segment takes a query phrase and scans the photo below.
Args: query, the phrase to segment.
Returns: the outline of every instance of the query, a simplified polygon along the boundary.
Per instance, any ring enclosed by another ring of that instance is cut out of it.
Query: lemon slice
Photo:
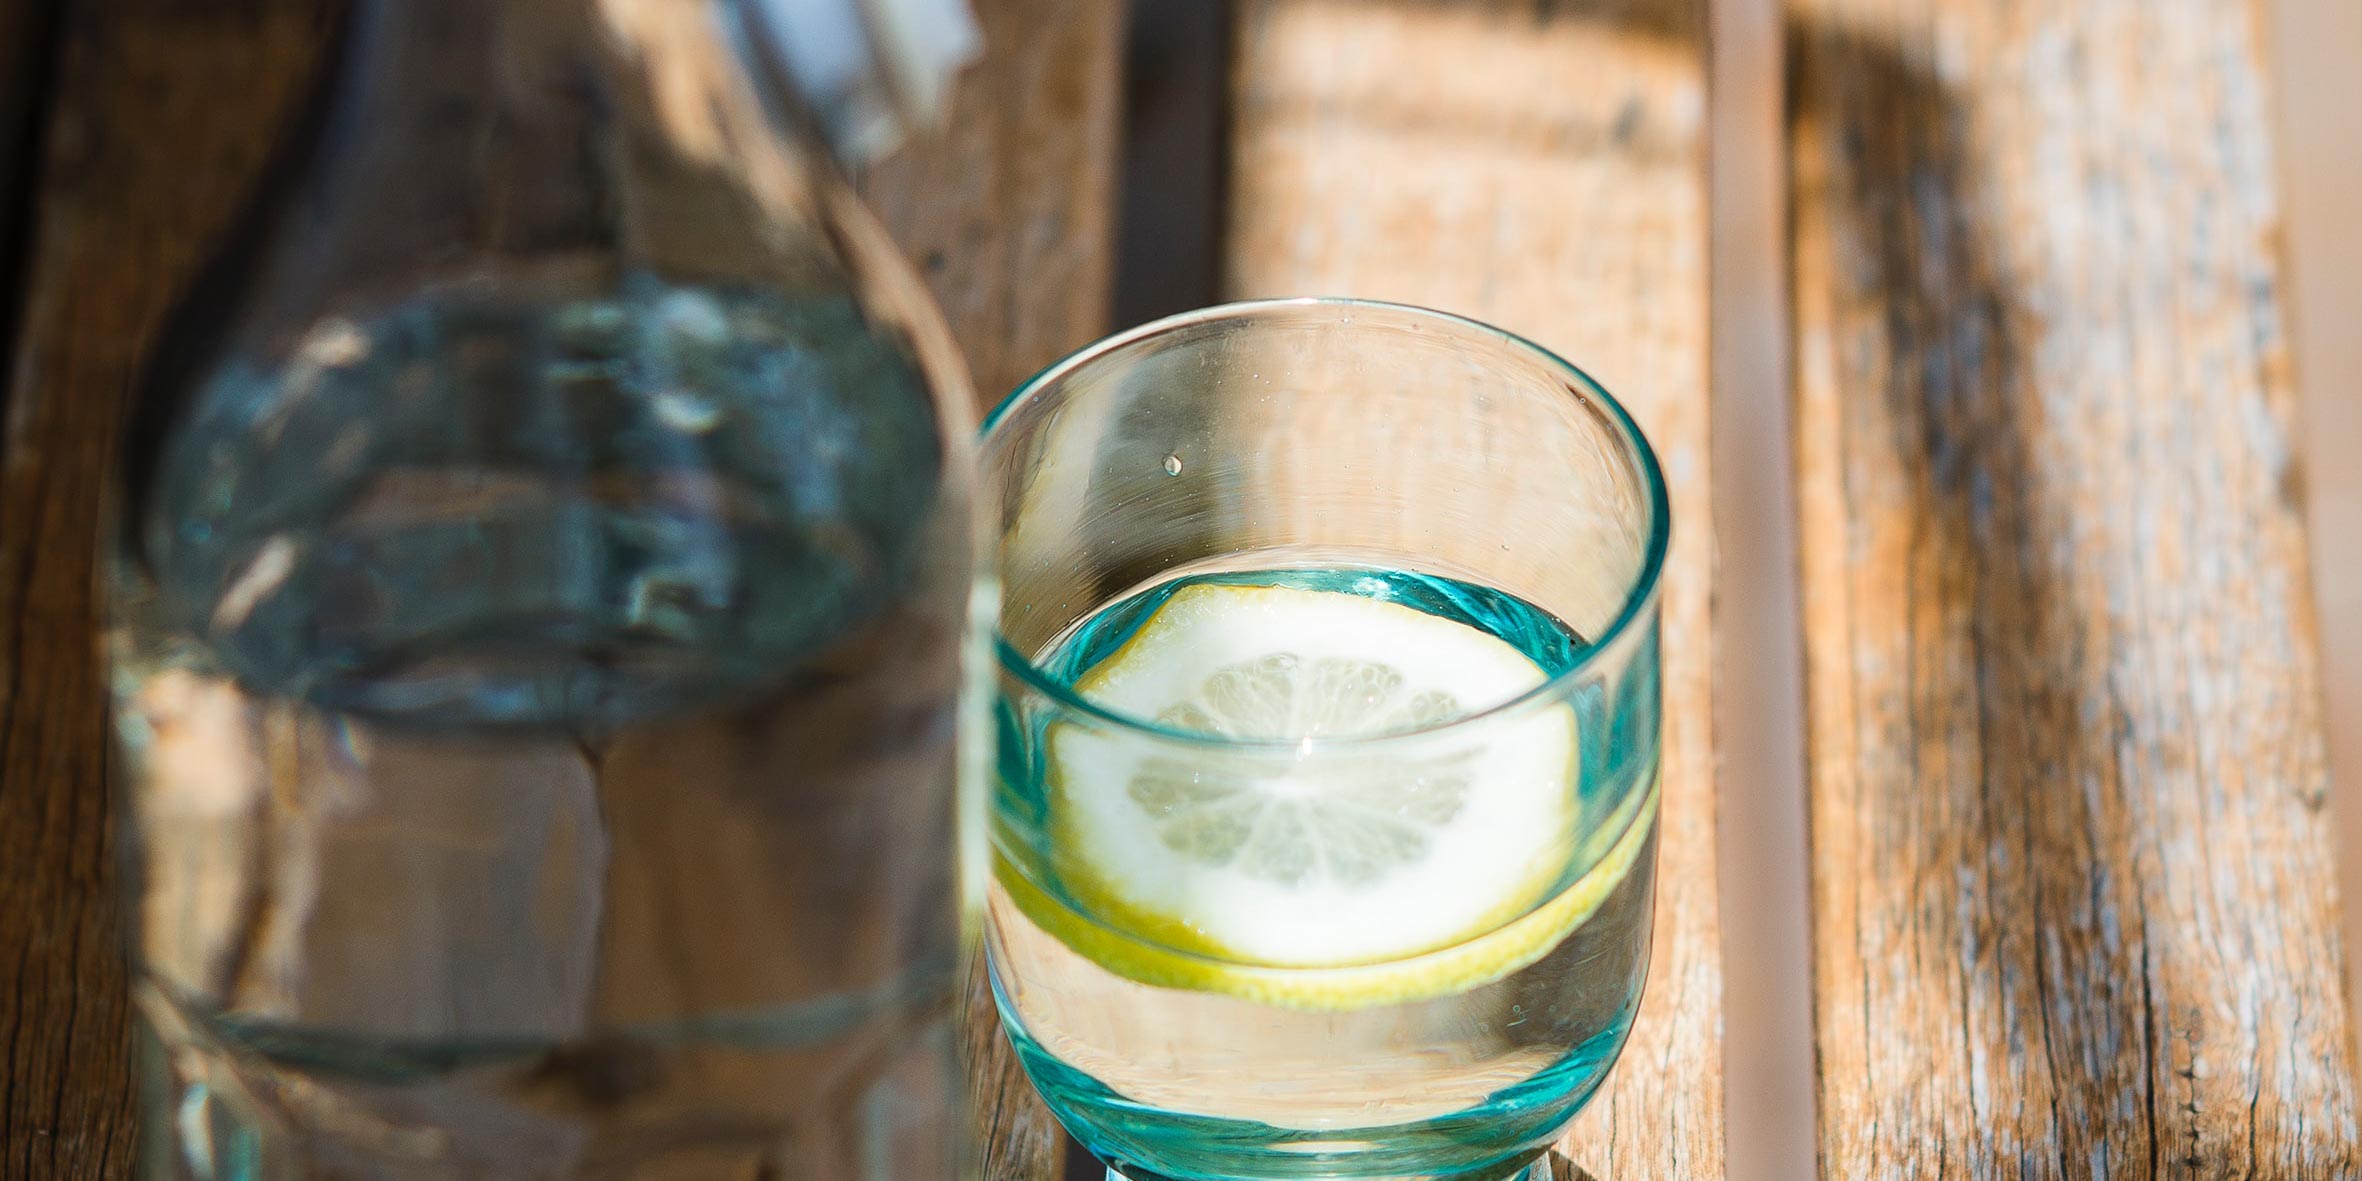
[[[1420,728],[1512,698],[1547,679],[1543,670],[1506,642],[1467,625],[1361,595],[1280,587],[1201,584],[1175,593],[1128,643],[1077,682],[1080,693],[1106,707],[1209,737],[1172,741],[1060,722],[1046,735],[1053,866],[1078,915],[1003,861],[999,875],[1012,901],[1054,937],[1104,967],[1135,980],[1311,1008],[1347,1008],[1448,994],[1503,975],[1539,957],[1600,903],[1636,857],[1655,798],[1639,791],[1610,822],[1619,839],[1582,879],[1549,896],[1577,851],[1577,736],[1572,711],[1562,704],[1430,733]],[[1324,744],[1319,740],[1394,733],[1381,744]]]

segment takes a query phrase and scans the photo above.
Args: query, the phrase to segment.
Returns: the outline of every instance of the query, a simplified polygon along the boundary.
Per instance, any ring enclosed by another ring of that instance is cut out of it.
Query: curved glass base
[[[1546,1159],[1534,1163],[1513,1176],[1500,1179],[1500,1181],[1553,1181],[1553,1172]],[[1106,1181],[1135,1181],[1115,1169],[1111,1168],[1106,1171]]]

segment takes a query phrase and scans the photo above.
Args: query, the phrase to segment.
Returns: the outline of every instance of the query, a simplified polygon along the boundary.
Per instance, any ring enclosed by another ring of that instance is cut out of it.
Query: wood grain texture
[[[984,58],[962,78],[948,124],[871,171],[860,188],[926,278],[968,357],[982,405],[988,407],[1041,367],[1104,333],[1110,296],[1123,14],[1121,0],[971,0],[984,33]]]
[[[1462,0],[1250,0],[1239,6],[1227,278],[1233,296],[1333,294],[1408,301],[1472,315],[1529,336],[1582,365],[1631,408],[1658,449],[1671,485],[1676,524],[1664,598],[1666,755],[1656,937],[1650,981],[1633,1037],[1605,1088],[1567,1134],[1563,1176],[1717,1178],[1723,1175],[1721,995],[1711,723],[1712,545],[1709,508],[1703,5],[1683,0]]]
[[[2259,5],[2248,0],[2084,1],[1788,0],[1794,280],[1823,1176],[1834,1178],[2171,1177],[2326,1178],[2362,1175],[2331,858],[2321,717],[2288,360]]]
[[[0,470],[0,919],[0,1178],[118,1178],[130,1172],[132,1128],[121,919],[115,898],[102,675],[95,660],[92,570],[100,493],[125,397],[156,322],[239,201],[314,62],[330,6],[317,0],[107,0],[75,11],[46,147],[37,234],[28,255],[27,307]],[[989,391],[1103,328],[1117,11],[1094,0],[982,0],[979,7],[993,55],[962,83],[950,133],[881,170],[867,190],[919,256]],[[981,1103],[997,1179],[1047,1177],[1057,1162],[1057,1136],[987,1022]]]
[[[0,867],[0,1175],[14,1179],[114,1178],[129,1174],[132,1134],[122,923],[115,896],[102,673],[96,664],[92,566],[101,491],[121,410],[148,335],[266,153],[285,102],[305,78],[323,25],[311,0],[258,0],[200,5],[154,0],[81,7],[71,16],[38,197],[40,207],[0,472]]]
[[[1110,297],[1123,11],[1117,0],[976,0],[986,57],[962,79],[947,126],[916,141],[863,178],[862,192],[924,275],[969,360],[982,411],[1033,372],[1104,333]],[[980,963],[971,985],[967,1044],[979,1142],[988,1181],[1046,1181],[1062,1171],[1064,1134],[1025,1078],[1005,1037]]]

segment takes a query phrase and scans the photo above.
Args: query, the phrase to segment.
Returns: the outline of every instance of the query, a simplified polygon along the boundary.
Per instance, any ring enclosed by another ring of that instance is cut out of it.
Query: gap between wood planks
[[[63,0],[0,0],[0,439],[4,435],[30,268],[30,253],[35,234],[36,200],[50,106],[55,92],[63,16]]]

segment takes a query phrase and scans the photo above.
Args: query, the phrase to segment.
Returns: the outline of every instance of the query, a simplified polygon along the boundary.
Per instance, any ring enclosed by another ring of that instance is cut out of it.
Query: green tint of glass
[[[1021,1060],[1053,1110],[1086,1147],[1134,1181],[1288,1178],[1509,1178],[1533,1163],[1604,1078],[1631,1028],[1649,958],[1659,765],[1658,581],[1671,522],[1655,458],[1623,408],[1580,371],[1526,341],[1466,319],[1392,304],[1299,299],[1235,305],[1178,316],[1096,344],[1036,377],[995,412],[984,439],[983,499],[999,509],[993,546],[1001,594],[989,941],[997,999]],[[1194,660],[1215,671],[1172,673],[1186,701],[1144,709],[1138,686]],[[1526,675],[1489,697],[1471,672],[1504,652]],[[1330,620],[1369,620],[1363,650]],[[1333,720],[1340,701],[1371,719],[1358,729]]]

